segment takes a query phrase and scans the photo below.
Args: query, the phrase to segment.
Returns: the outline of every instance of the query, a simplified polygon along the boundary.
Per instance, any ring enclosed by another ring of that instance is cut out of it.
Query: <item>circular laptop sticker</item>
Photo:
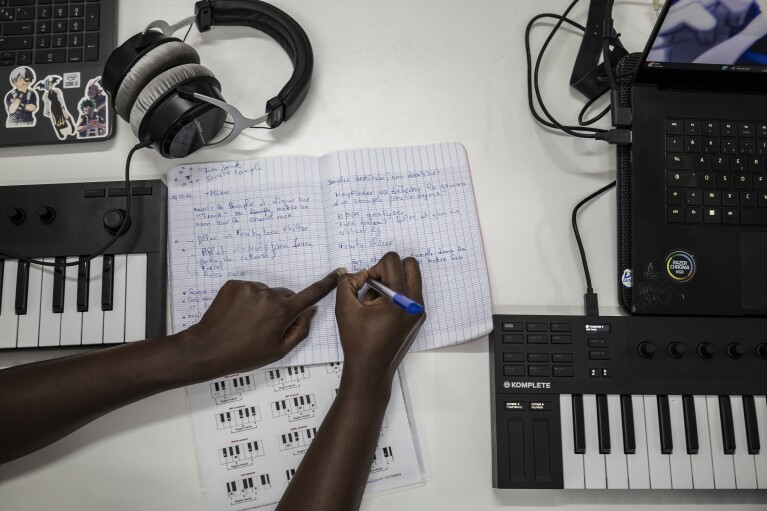
[[[683,251],[674,251],[666,257],[666,264],[665,264],[668,275],[676,282],[687,282],[694,276],[696,268],[695,261],[693,256]]]

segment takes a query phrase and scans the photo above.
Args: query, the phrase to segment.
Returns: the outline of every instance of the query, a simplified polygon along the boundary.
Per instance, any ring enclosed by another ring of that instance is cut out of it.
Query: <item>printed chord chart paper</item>
[[[198,322],[223,284],[230,279],[251,280],[295,290],[302,289],[340,265],[354,272],[374,265],[389,250],[418,259],[423,276],[425,305],[428,317],[411,350],[415,351],[442,347],[479,338],[492,330],[489,282],[466,153],[461,144],[449,143],[424,146],[343,151],[317,158],[293,156],[231,162],[175,166],[168,174],[171,290],[173,330],[177,332]],[[308,339],[278,364],[282,366],[342,361],[334,315],[333,293],[321,302]]]
[[[188,393],[207,508],[237,511],[275,508],[334,400],[340,381],[342,363],[274,368],[233,375],[188,387]],[[366,490],[367,496],[423,482],[424,478],[414,443],[402,385],[398,374],[392,389],[392,397],[384,419]]]

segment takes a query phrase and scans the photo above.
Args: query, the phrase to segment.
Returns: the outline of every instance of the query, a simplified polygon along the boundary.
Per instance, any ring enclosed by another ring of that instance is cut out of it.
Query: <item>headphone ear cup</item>
[[[214,74],[207,68],[198,64],[187,64],[169,69],[158,75],[144,87],[134,103],[130,113],[130,122],[134,135],[141,140],[141,130],[142,122],[147,114],[157,102],[164,98],[167,94],[180,85],[198,78],[215,78]]]
[[[132,66],[121,83],[114,98],[114,108],[120,117],[129,122],[132,109],[136,100],[147,85],[156,77],[166,71],[175,67],[190,64],[200,64],[200,58],[197,52],[189,45],[180,41],[168,41],[150,50]]]

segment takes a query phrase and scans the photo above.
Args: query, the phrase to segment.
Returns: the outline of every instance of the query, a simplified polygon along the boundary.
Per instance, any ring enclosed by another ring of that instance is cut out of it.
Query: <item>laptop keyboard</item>
[[[694,119],[666,119],[666,194],[667,222],[672,223],[727,225],[767,225],[767,175],[765,162],[767,158],[767,121],[708,120]]]
[[[73,63],[99,60],[99,49],[101,6],[100,0],[0,0],[0,66],[37,65],[51,63]]]

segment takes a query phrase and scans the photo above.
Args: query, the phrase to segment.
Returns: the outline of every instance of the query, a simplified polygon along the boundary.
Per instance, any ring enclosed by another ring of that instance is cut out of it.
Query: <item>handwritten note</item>
[[[355,271],[372,266],[389,250],[418,259],[421,266],[428,319],[412,349],[429,349],[466,341],[485,335],[492,329],[489,285],[466,153],[458,143],[424,146],[335,152],[319,159],[306,157],[283,157],[223,163],[188,165],[173,168],[168,175],[173,329],[177,332],[198,322],[221,287],[229,279],[252,280],[296,290],[300,290],[340,265]],[[341,360],[332,296],[324,301],[314,319],[309,339],[278,365],[314,364]]]

